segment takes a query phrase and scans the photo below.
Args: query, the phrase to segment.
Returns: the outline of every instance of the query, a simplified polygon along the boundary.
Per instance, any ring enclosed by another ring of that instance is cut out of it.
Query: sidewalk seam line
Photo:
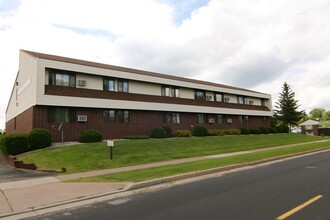
[[[5,192],[0,189],[0,190],[6,201],[12,213],[14,211],[5,193]]]

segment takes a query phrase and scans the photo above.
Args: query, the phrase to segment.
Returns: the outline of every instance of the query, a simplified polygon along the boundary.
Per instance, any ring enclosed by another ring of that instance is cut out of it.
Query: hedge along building
[[[63,129],[64,141],[76,141],[79,132],[90,129],[95,129],[101,132],[104,139],[121,138],[134,135],[149,135],[152,129],[158,127],[165,127],[169,130],[186,129],[191,130],[198,124],[203,124],[209,129],[256,128],[269,126],[272,113],[271,95],[249,90],[215,83],[139,70],[63,57],[33,52],[20,49],[19,70],[12,91],[6,112],[6,130],[8,134],[19,132],[28,132],[34,128],[46,128],[53,132],[55,142],[61,141],[61,132],[57,132],[59,127]]]

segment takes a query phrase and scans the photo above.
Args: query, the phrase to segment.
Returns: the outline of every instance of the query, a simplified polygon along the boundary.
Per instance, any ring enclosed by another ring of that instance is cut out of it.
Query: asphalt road
[[[17,169],[10,167],[4,159],[2,154],[0,152],[0,183],[7,182],[22,180],[46,176],[55,175],[51,173],[38,171],[26,170]]]
[[[295,219],[304,220],[330,219],[330,151],[319,153],[265,166],[260,166],[255,168],[227,174],[205,180],[182,185],[178,185],[157,191],[141,193],[122,198],[73,209],[50,214],[32,219],[93,219],[126,220],[130,219],[139,220],[193,220],[197,219],[208,220],[216,219],[233,220],[251,220],[286,219],[291,220]]]

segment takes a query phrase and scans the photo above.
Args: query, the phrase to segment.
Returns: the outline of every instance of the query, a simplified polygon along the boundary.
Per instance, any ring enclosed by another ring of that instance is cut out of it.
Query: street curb
[[[326,151],[330,150],[330,146],[325,148],[319,149],[302,152],[274,157],[251,162],[247,162],[243,163],[230,165],[222,167],[214,168],[209,169],[200,171],[196,171],[188,173],[181,174],[173,176],[156,179],[141,182],[135,183],[133,183],[124,188],[125,191],[134,190],[138,189],[152,186],[181,180],[200,176],[212,174],[241,168],[251,166],[262,164],[275,161],[279,161],[285,159],[297,157],[302,155],[306,155],[319,152]]]
[[[213,174],[236,169],[263,164],[271,162],[280,161],[284,159],[288,159],[310,154],[328,151],[330,150],[330,146],[321,149],[317,149],[308,151],[268,158],[256,161],[237,164],[221,167],[181,174],[173,176],[156,179],[135,183],[130,184],[126,187],[122,189],[110,192],[92,195],[93,196],[87,196],[82,198],[78,198],[74,199],[42,206],[22,211],[0,214],[0,218],[13,217],[9,219],[16,219],[31,217],[38,215],[38,211],[64,206],[71,204],[112,195],[116,194],[135,190],[167,183],[192,178],[206,175]],[[13,218],[16,216],[17,218]]]

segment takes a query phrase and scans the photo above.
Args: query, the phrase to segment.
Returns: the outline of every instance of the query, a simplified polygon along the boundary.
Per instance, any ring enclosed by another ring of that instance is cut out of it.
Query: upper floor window
[[[48,122],[53,122],[57,123],[66,122],[74,122],[76,116],[75,109],[71,108],[59,107],[52,107],[48,109]]]
[[[219,93],[216,93],[215,96],[215,101],[218,102],[223,102],[224,101],[224,97],[223,94]]]
[[[248,102],[248,101],[246,96],[238,96],[238,103],[241,104],[247,104]]]
[[[205,91],[197,90],[195,90],[195,99],[201,100],[205,100],[206,98],[206,96]]]
[[[266,106],[266,100],[265,99],[261,99],[261,106]]]
[[[163,85],[162,88],[162,96],[175,97],[179,98],[180,96],[180,89],[177,87],[170,86],[166,85]]]
[[[118,92],[129,92],[129,85],[128,80],[118,79]]]
[[[103,81],[103,89],[107,91],[115,91],[115,79],[111,78],[104,78]]]
[[[63,86],[74,87],[76,86],[76,74],[73,72],[62,70],[53,69],[49,69],[49,85]]]

